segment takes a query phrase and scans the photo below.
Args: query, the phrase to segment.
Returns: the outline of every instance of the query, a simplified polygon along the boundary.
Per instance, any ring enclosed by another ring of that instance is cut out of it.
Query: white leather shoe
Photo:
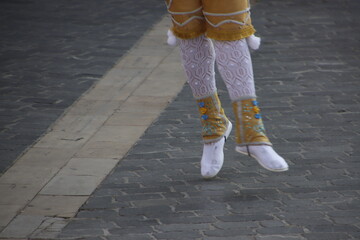
[[[216,142],[207,144],[204,144],[202,157],[201,162],[201,175],[206,179],[214,178],[219,172],[221,169],[223,165],[224,159],[224,155],[223,151],[224,145],[232,129],[232,125],[230,121],[227,129],[223,138]]]
[[[289,169],[288,165],[284,159],[274,151],[274,150],[271,146],[265,145],[250,145],[248,146],[237,146],[236,149],[237,152],[250,156],[256,159],[259,164],[266,169],[270,171],[277,172],[281,172],[286,171]]]

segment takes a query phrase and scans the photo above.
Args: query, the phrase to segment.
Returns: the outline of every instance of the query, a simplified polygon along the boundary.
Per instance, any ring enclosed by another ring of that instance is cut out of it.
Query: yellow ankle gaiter
[[[201,99],[197,99],[197,103],[199,110],[201,120],[202,128],[202,136],[205,143],[215,142],[221,139],[225,134],[228,127],[229,121],[225,115],[223,108],[221,107],[221,103],[216,92],[212,95]]]
[[[265,129],[263,124],[262,119],[256,98],[251,98],[249,99],[241,100],[233,102],[233,108],[236,119],[236,141],[238,146],[257,145],[272,145],[265,133]]]

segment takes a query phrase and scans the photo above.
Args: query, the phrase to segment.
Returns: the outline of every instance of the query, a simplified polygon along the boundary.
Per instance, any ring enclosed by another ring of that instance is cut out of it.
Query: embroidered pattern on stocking
[[[192,90],[193,96],[196,98],[200,98],[208,96],[212,94],[216,91],[215,78],[214,66],[215,62],[215,53],[214,48],[212,43],[209,39],[204,36],[200,36],[200,37],[192,39],[179,39],[180,45],[181,54],[183,66],[187,76],[189,84]]]
[[[255,96],[255,89],[253,73],[252,63],[250,54],[246,39],[242,39],[235,41],[219,41],[213,40],[216,54],[216,60],[219,71],[225,83],[229,93],[230,98],[233,102],[245,96]]]

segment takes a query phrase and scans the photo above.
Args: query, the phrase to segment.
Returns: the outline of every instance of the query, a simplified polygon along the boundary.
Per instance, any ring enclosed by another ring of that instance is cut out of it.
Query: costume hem
[[[205,31],[199,32],[180,32],[175,29],[177,28],[172,28],[171,30],[175,36],[181,39],[191,39],[196,38],[200,36],[205,34]]]
[[[253,35],[256,31],[253,27],[253,26],[249,25],[251,26],[247,26],[236,32],[234,31],[228,31],[230,32],[215,30],[217,29],[212,30],[208,30],[205,35],[209,38],[220,41],[233,41],[238,40],[249,37],[249,36]]]

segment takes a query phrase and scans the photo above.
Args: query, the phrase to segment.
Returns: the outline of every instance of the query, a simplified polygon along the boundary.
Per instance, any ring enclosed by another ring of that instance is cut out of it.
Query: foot
[[[266,169],[274,172],[278,172],[287,171],[289,167],[285,160],[279,155],[277,154],[271,146],[265,145],[249,145],[247,150],[246,146],[241,147],[239,146],[236,147],[236,151],[243,154],[248,155],[249,155],[257,160],[260,165]]]
[[[217,142],[204,144],[202,157],[201,162],[201,175],[206,179],[214,178],[220,171],[223,165],[224,159],[224,155],[223,150],[225,142],[231,131],[232,127],[232,125],[230,121],[228,127],[228,128],[223,138],[218,141]]]

